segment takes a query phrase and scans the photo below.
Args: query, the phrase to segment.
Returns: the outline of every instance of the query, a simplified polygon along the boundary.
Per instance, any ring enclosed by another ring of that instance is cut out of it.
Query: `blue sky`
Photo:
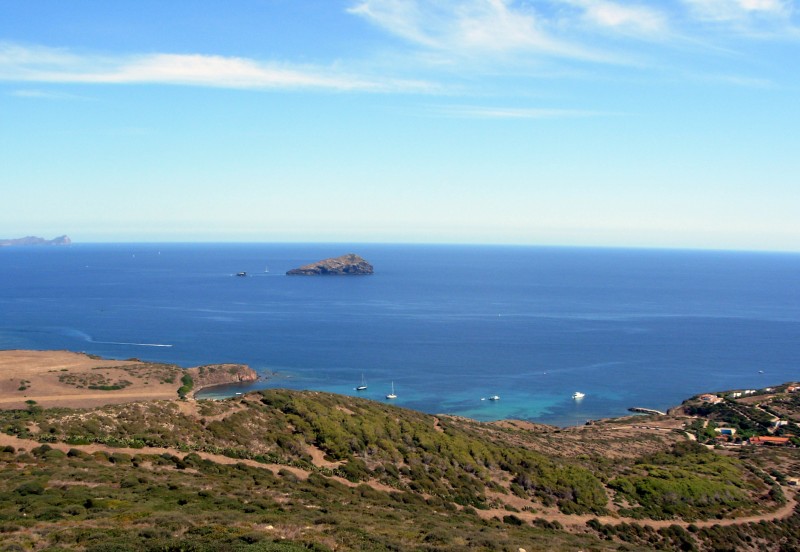
[[[604,0],[513,1],[509,0],[240,0],[232,2],[184,1],[0,0],[0,237],[69,234],[75,241],[291,241],[489,243],[800,250],[800,3],[789,0],[675,0],[653,3]]]

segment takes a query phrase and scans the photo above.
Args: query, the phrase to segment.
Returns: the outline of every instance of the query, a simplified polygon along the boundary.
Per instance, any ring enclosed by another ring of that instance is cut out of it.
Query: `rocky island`
[[[374,270],[372,265],[358,255],[351,253],[334,258],[330,258],[306,265],[287,271],[286,275],[360,275],[373,274]]]
[[[0,247],[7,246],[20,246],[43,245],[69,245],[72,243],[70,238],[65,235],[49,240],[34,236],[29,236],[21,238],[5,239],[0,239]]]

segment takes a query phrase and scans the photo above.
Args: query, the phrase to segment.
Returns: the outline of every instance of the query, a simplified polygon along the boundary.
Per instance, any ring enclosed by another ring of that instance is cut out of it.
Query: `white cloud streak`
[[[578,118],[606,116],[611,114],[597,111],[545,108],[517,108],[482,106],[456,106],[439,107],[438,111],[446,116],[458,118],[493,119],[509,119],[532,120]]]
[[[716,32],[726,32],[731,36],[739,38],[754,38],[760,40],[788,40],[795,41],[800,39],[800,26],[797,19],[798,12],[795,6],[795,0],[681,0],[686,7],[691,18],[700,23],[713,27]]]
[[[625,57],[611,53],[619,44],[599,39],[598,34],[606,38],[661,42],[668,46],[674,41],[682,45],[698,40],[707,41],[709,37],[699,33],[695,23],[723,23],[715,28],[716,38],[725,39],[751,35],[763,39],[797,38],[795,0],[676,0],[651,4],[642,0],[541,0],[537,1],[511,0],[354,0],[349,11],[379,28],[424,50],[450,56],[454,60],[475,59],[490,60],[513,55],[541,58],[546,57],[605,63],[625,62]]]
[[[189,55],[164,53],[116,57],[110,56],[81,55],[59,49],[40,47],[26,47],[13,44],[0,44],[0,80],[22,82],[103,84],[165,84],[250,89],[322,89],[347,91],[354,90],[378,92],[387,91],[422,91],[432,89],[431,85],[422,81],[367,78],[339,73],[325,68],[262,63],[248,58],[193,54]]]
[[[558,39],[547,27],[550,23],[532,8],[516,4],[511,0],[467,0],[456,2],[432,2],[421,0],[360,0],[349,12],[359,16],[390,33],[423,47],[461,57],[522,53],[537,53],[543,55],[584,59],[593,59],[601,57],[596,53],[570,41]]]
[[[715,21],[740,21],[755,17],[785,19],[791,15],[793,3],[789,0],[683,0],[695,16],[701,19]]]
[[[243,89],[439,93],[443,88],[434,82],[444,76],[440,70],[446,67],[448,83],[460,71],[469,76],[489,73],[531,76],[533,68],[566,66],[570,63],[611,64],[640,68],[657,65],[661,57],[658,48],[684,49],[690,44],[728,44],[731,37],[800,38],[794,19],[796,15],[793,0],[676,0],[653,7],[636,0],[353,0],[349,12],[407,43],[394,52],[368,60],[351,60],[350,71],[334,60],[327,66],[287,63],[232,56],[169,53],[101,55],[54,48],[0,42],[0,81],[24,83],[128,84],[160,84]],[[429,79],[414,77],[407,79],[391,77],[404,71],[416,75],[436,75]],[[646,42],[650,50],[637,49],[636,45]],[[692,40],[691,35],[702,33],[702,40]]]
[[[624,4],[607,0],[564,0],[565,4],[571,5],[582,10],[582,19],[589,24],[602,29],[630,34],[649,35],[660,35],[667,31],[669,24],[667,14],[661,11],[648,6]]]
[[[89,98],[67,93],[35,89],[21,89],[10,92],[9,95],[20,98],[30,99],[53,100],[85,100]]]

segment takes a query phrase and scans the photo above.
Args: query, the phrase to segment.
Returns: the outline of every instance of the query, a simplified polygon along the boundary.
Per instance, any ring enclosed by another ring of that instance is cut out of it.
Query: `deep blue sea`
[[[312,389],[354,395],[363,375],[369,388],[358,395],[383,402],[393,381],[398,405],[431,413],[448,413],[486,420],[517,418],[566,426],[597,418],[624,415],[631,405],[665,409],[698,392],[736,388],[755,388],[800,378],[800,254],[485,246],[236,244],[78,244],[67,247],[0,247],[0,349],[69,349],[115,358],[137,358],[189,366],[225,362],[244,362],[271,378],[252,386]],[[375,275],[355,277],[287,277],[284,271],[306,263],[350,252],[359,253],[375,266]],[[570,399],[575,390],[587,394],[581,402]],[[243,389],[232,387],[223,391],[229,395]],[[480,400],[498,394],[499,401]],[[233,275],[246,270],[246,279]]]

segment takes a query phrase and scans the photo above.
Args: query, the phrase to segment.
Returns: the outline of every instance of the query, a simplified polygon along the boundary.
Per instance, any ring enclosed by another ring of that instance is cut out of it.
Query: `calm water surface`
[[[790,254],[523,247],[253,244],[79,244],[68,247],[0,247],[0,348],[71,349],[116,358],[135,358],[189,365],[239,361],[273,377],[248,389],[273,386],[353,394],[363,375],[369,388],[358,395],[382,401],[394,382],[397,405],[432,413],[451,413],[483,420],[519,418],[563,425],[582,423],[587,419],[625,414],[630,405],[664,409],[698,392],[741,387],[758,387],[800,378],[800,255]],[[353,251],[373,263],[377,274],[365,277],[286,277],[284,271],[309,262]],[[570,398],[575,390],[587,394],[579,403]],[[229,387],[221,392],[229,395],[242,389]],[[500,401],[480,400],[498,394]],[[248,278],[233,276],[247,270]]]

